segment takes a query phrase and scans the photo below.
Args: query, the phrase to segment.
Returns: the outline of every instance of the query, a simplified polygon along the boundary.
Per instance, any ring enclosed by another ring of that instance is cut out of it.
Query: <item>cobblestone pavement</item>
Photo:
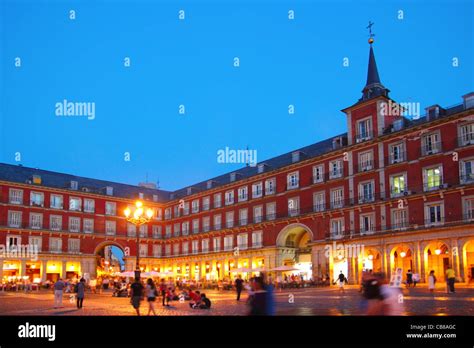
[[[59,309],[53,309],[53,295],[51,291],[44,290],[26,294],[22,292],[0,292],[0,315],[32,315],[36,316],[65,315],[69,316],[82,315],[136,315],[128,299],[112,297],[110,292],[99,294],[91,294],[87,293],[83,309],[79,310],[69,300],[69,294],[65,294],[63,302],[64,307]],[[357,287],[351,285],[341,294],[337,288],[312,288],[275,291],[276,309],[277,315],[364,315],[360,301],[361,297]],[[474,315],[474,287],[458,287],[456,294],[446,294],[441,287],[432,296],[426,288],[404,289],[405,315]],[[155,304],[157,315],[181,316],[186,315],[247,315],[248,307],[245,301],[248,295],[243,295],[240,302],[235,301],[235,292],[209,290],[205,292],[212,301],[212,310],[192,310],[186,302],[173,301],[171,307],[162,307],[159,298]],[[145,300],[141,306],[141,314],[147,314],[148,305]]]

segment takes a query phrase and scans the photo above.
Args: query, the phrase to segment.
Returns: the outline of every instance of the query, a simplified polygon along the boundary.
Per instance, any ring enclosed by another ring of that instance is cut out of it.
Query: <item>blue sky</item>
[[[226,147],[233,149],[256,149],[260,161],[333,136],[346,131],[346,119],[341,110],[357,101],[365,84],[369,46],[366,27],[369,20],[374,22],[375,41],[374,48],[381,79],[395,100],[420,102],[422,108],[436,103],[447,106],[461,102],[461,96],[474,90],[474,2],[457,0],[436,1],[198,1],[44,1],[0,0],[0,161],[15,164],[15,153],[21,153],[21,163],[26,166],[133,184],[146,179],[154,183],[158,178],[163,189],[174,190],[236,169],[241,165],[217,163],[217,151]],[[55,116],[55,104],[64,100],[75,102],[95,102],[96,118]],[[233,57],[240,57],[240,68],[233,67]],[[288,10],[295,10],[295,20],[288,20]],[[124,67],[124,57],[131,57],[131,67]],[[182,103],[186,109],[185,115],[179,115],[178,108]],[[185,21],[178,20],[178,12],[185,10]],[[69,20],[69,10],[75,10],[76,20]],[[288,115],[289,104],[295,105],[295,114]],[[459,67],[452,67],[453,56],[459,59]],[[130,152],[131,162],[124,161],[124,152]],[[21,57],[21,67],[15,67],[15,57]],[[349,67],[343,67],[343,57],[349,57]],[[403,10],[403,19],[399,19],[399,10]]]

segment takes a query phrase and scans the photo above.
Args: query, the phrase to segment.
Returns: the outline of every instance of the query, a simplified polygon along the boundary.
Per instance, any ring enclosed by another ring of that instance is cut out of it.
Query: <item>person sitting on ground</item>
[[[190,303],[189,304],[191,308],[197,308],[201,303],[201,295],[199,291],[190,291],[189,295],[191,299]]]
[[[209,298],[208,299],[204,293],[202,294],[201,295],[201,304],[199,306],[200,309],[210,309],[211,307],[211,302]]]

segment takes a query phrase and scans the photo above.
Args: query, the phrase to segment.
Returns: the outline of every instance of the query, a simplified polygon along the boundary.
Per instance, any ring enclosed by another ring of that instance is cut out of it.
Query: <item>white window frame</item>
[[[320,164],[318,165],[314,165],[313,168],[313,183],[319,183],[324,182],[324,164]]]
[[[287,176],[287,190],[299,188],[299,171],[293,171],[295,172],[288,173]]]
[[[9,188],[9,204],[15,204],[22,205],[23,203],[23,192],[25,192],[21,189],[13,188]]]

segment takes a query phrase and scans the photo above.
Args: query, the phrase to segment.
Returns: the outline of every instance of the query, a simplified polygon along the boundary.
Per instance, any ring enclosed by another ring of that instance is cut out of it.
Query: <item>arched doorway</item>
[[[98,245],[95,250],[96,260],[96,273],[98,277],[111,276],[118,272],[124,271],[125,266],[124,253],[123,246],[118,243],[114,242],[105,242]]]
[[[309,244],[313,238],[313,233],[309,227],[300,223],[294,223],[296,224],[291,224],[283,228],[280,232],[277,239],[277,246],[280,250],[280,263],[276,266],[291,266],[297,270],[288,273],[294,273],[302,276],[306,279],[310,279],[312,276],[312,267],[311,248]]]
[[[446,271],[450,265],[450,256],[449,247],[445,243],[441,242],[432,242],[426,246],[424,255],[425,259],[426,270],[425,274],[429,274],[431,270],[435,270],[435,275],[438,281],[445,281],[445,275]]]
[[[378,273],[382,272],[382,258],[380,252],[376,249],[370,248],[368,249],[367,249],[361,260],[362,271],[371,271],[375,273]]]
[[[413,252],[410,246],[404,245],[399,245],[392,249],[391,254],[391,266],[392,274],[394,274],[393,272],[398,269],[402,269],[402,274],[406,274],[409,270],[413,273],[420,273],[420,270],[415,269],[414,257]]]
[[[470,284],[474,284],[474,240],[470,240],[465,243],[462,252],[463,262],[465,269],[465,281]]]

